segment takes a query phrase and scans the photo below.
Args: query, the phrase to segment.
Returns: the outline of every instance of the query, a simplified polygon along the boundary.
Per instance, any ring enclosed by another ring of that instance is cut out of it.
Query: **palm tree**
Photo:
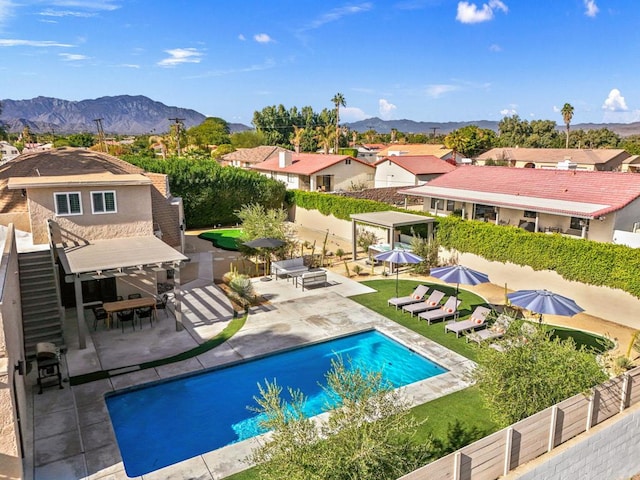
[[[328,154],[332,143],[336,134],[331,125],[327,125],[323,127],[322,126],[316,127],[316,138],[319,144],[323,149],[325,154]]]
[[[566,128],[566,148],[569,149],[569,143],[570,125],[573,115],[574,111],[574,107],[568,103],[565,103],[561,111]]]
[[[294,131],[291,135],[291,142],[294,146],[295,150],[295,153],[300,153],[300,146],[302,142],[306,129],[302,127],[293,126]]]
[[[454,156],[453,157],[455,162],[457,163],[457,153],[464,153],[465,148],[467,139],[464,136],[459,130],[454,130],[447,135],[444,140],[444,143],[447,148],[452,148]]]
[[[346,107],[346,102],[343,94],[337,92],[331,100],[334,104],[336,108],[336,130],[335,143],[334,154],[338,154],[339,140],[340,133],[339,130],[339,110],[340,106]]]

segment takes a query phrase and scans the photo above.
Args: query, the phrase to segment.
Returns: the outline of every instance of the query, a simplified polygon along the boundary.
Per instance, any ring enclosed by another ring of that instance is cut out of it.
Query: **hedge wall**
[[[531,233],[517,227],[499,226],[491,223],[463,220],[458,217],[451,216],[436,218],[438,240],[442,246],[477,255],[492,261],[509,262],[522,266],[529,266],[535,270],[552,270],[568,280],[594,285],[620,289],[640,298],[640,250],[620,245],[565,237],[557,234]],[[349,214],[389,210],[404,211],[380,202],[348,198],[313,192],[303,192],[295,191],[292,199],[300,207],[317,210],[326,215],[332,214],[339,219],[350,220]]]

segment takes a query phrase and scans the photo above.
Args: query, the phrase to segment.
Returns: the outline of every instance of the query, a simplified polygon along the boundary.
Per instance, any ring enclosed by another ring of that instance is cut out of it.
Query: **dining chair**
[[[150,324],[153,328],[153,308],[149,306],[150,307],[142,307],[135,309],[135,312],[139,320],[140,328],[142,328],[142,319],[144,318],[148,318],[150,322]]]
[[[94,331],[97,330],[97,325],[99,321],[102,321],[106,326],[106,322],[108,318],[108,314],[106,310],[100,306],[96,306],[92,308],[94,315]]]
[[[132,325],[133,330],[135,331],[135,312],[131,309],[126,310],[118,311],[117,316],[119,321],[124,334],[124,323],[130,321]]]
[[[128,299],[137,299],[142,297],[141,293],[133,293],[128,295]]]
[[[165,314],[165,316],[168,316],[167,310],[168,296],[167,294],[162,294],[156,301],[156,311],[159,310],[163,310]]]
[[[121,301],[125,300],[123,298],[123,296],[119,295],[116,297],[116,301]]]

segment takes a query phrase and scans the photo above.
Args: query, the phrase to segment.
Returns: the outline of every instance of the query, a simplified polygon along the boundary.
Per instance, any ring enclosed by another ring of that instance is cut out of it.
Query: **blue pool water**
[[[224,368],[199,373],[107,395],[106,402],[127,473],[131,477],[138,476],[209,451],[264,433],[259,427],[257,415],[246,407],[257,406],[253,397],[258,395],[257,385],[276,379],[280,387],[299,389],[307,396],[305,414],[312,416],[322,413],[327,399],[319,383],[325,384],[325,373],[331,369],[331,360],[340,354],[347,365],[348,361],[372,371],[382,371],[384,379],[396,387],[407,385],[442,373],[446,370],[375,330],[361,333],[265,357]]]

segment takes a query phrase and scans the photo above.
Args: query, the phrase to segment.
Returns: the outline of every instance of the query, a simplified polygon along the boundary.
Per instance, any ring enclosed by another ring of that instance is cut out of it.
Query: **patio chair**
[[[469,319],[466,320],[450,322],[445,325],[445,333],[449,331],[455,333],[457,338],[462,333],[477,330],[486,327],[487,316],[492,310],[486,307],[478,306],[471,315]]]
[[[142,297],[141,293],[133,293],[128,295],[128,299],[137,299]]]
[[[466,337],[467,342],[474,341],[480,345],[482,342],[499,339],[503,337],[508,329],[512,320],[512,318],[502,313],[491,326],[485,329],[468,333]]]
[[[420,302],[415,303],[403,306],[403,311],[409,312],[412,316],[419,313],[438,308],[442,299],[444,298],[445,294],[439,290],[435,290],[431,292],[428,298]]]
[[[445,303],[441,308],[427,311],[418,314],[419,319],[424,320],[430,325],[433,321],[442,320],[457,314],[459,306],[462,302],[453,296],[451,296]]]
[[[135,313],[138,318],[140,326],[141,329],[142,327],[142,321],[144,318],[148,318],[150,322],[150,324],[153,328],[153,316],[154,312],[153,307],[142,307],[135,309]]]
[[[168,296],[166,293],[157,298],[156,301],[156,313],[158,309],[159,310],[163,310],[165,314],[165,316],[168,316],[167,310]]]
[[[135,331],[135,312],[131,309],[127,309],[129,310],[124,310],[117,312],[117,316],[121,326],[123,334],[124,332],[124,323],[130,321],[132,325],[133,330]]]
[[[388,305],[392,305],[395,306],[396,310],[400,307],[422,301],[428,292],[428,287],[424,285],[418,285],[414,290],[411,295],[407,296],[399,297],[395,297],[388,299]]]
[[[108,318],[108,314],[107,312],[103,307],[99,306],[95,306],[92,310],[93,310],[94,318],[94,331],[97,330],[97,325],[99,321],[101,321],[106,324]]]

